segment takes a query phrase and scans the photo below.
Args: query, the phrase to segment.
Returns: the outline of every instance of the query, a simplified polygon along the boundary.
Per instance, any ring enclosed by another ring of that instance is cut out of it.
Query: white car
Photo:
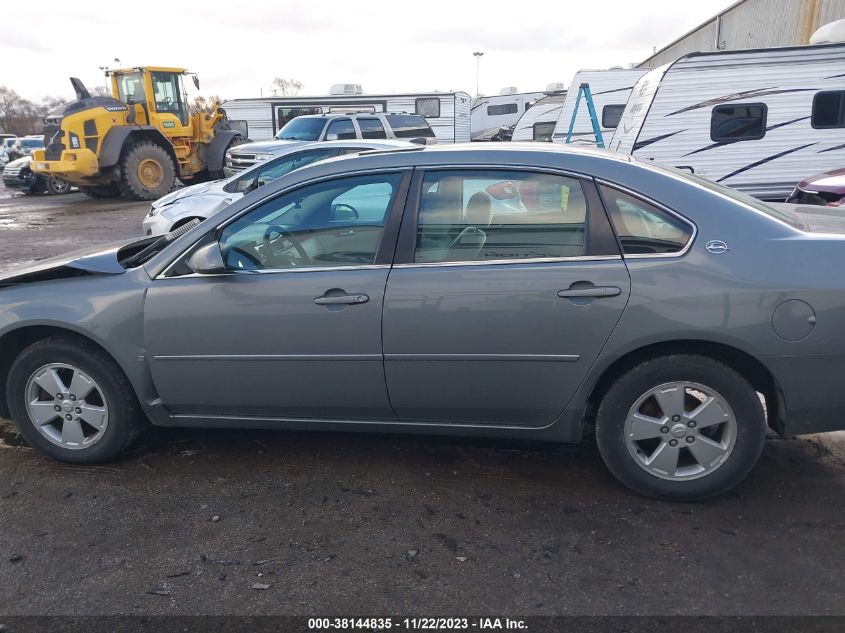
[[[270,159],[222,180],[201,183],[175,190],[152,203],[150,211],[141,224],[146,235],[161,235],[176,229],[194,219],[204,220],[227,206],[247,193],[298,168],[317,161],[341,155],[365,151],[419,146],[406,141],[384,140],[354,140],[320,142],[291,145],[286,152],[277,154]]]

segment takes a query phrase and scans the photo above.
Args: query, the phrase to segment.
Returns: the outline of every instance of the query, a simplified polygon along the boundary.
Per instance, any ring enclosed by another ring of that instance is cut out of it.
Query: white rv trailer
[[[569,90],[551,140],[556,143],[565,143],[572,120],[579,92],[579,87],[583,84],[589,84],[605,146],[609,143],[634,86],[647,70],[613,68],[606,70],[582,70],[577,72],[569,86]],[[581,145],[597,145],[586,101],[581,97],[570,143]]]
[[[785,199],[798,181],[809,175],[845,165],[845,44],[822,45],[688,54],[671,63],[654,69],[641,79],[629,101],[610,148],[665,165],[678,167],[768,201]]]
[[[247,99],[236,99],[225,102],[222,106],[230,119],[247,121],[249,138],[256,141],[272,139],[281,128],[294,117],[309,114],[325,114],[335,112],[385,112],[417,114],[424,116],[441,143],[466,142],[470,141],[470,118],[471,96],[464,92],[432,92],[423,93],[378,95],[358,94],[335,94],[324,96],[271,97]]]
[[[532,105],[536,101],[546,95],[543,91],[537,92],[520,93],[514,88],[504,88],[499,95],[477,97],[473,100],[471,112],[471,141],[488,141],[503,127],[511,126],[517,123],[519,119]]]
[[[528,141],[551,142],[553,133],[560,115],[567,93],[563,91],[545,97],[539,100],[526,112],[522,116],[517,123],[512,136],[512,141]]]

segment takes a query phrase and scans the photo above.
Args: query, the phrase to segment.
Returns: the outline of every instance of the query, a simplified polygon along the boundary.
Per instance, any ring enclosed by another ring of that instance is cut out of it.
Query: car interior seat
[[[468,201],[463,223],[465,227],[451,242],[448,252],[448,258],[458,260],[471,260],[476,258],[487,242],[487,234],[484,230],[489,228],[492,221],[492,197],[482,190],[472,195]]]

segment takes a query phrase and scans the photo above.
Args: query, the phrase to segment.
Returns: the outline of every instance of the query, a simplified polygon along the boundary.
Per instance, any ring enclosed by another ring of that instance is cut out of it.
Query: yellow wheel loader
[[[247,140],[243,131],[232,128],[223,110],[216,103],[212,112],[190,113],[183,85],[183,77],[191,74],[196,88],[200,86],[196,76],[182,68],[159,67],[137,67],[129,69],[106,71],[111,83],[112,97],[92,97],[79,79],[70,78],[78,100],[61,108],[44,119],[45,149],[33,152],[31,170],[47,177],[54,176],[77,186],[90,197],[98,198],[122,196],[143,200],[155,200],[173,189],[176,177],[186,184],[222,177],[225,152],[231,146]]]

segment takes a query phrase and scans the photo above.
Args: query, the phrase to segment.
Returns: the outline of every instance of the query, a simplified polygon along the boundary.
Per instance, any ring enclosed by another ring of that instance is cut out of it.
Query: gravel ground
[[[845,561],[845,434],[769,440],[759,466],[735,493],[701,504],[669,504],[645,500],[626,491],[606,472],[591,442],[577,447],[445,438],[233,431],[156,431],[133,453],[116,462],[96,467],[74,467],[45,460],[23,445],[10,422],[0,421],[0,614],[358,614],[616,614],[845,614],[841,576]],[[147,204],[92,201],[77,193],[61,197],[11,197],[0,189],[0,270],[45,256],[139,234]]]

